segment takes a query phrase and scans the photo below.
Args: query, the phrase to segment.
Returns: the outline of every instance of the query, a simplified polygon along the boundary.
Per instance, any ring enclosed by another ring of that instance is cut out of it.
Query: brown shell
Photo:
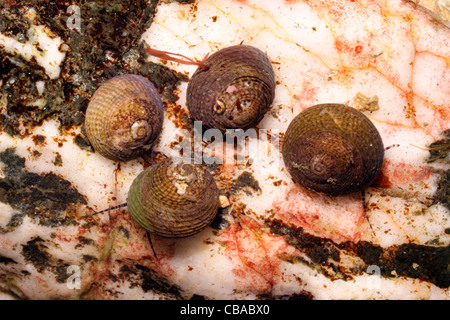
[[[146,169],[134,180],[130,188],[127,202],[129,211],[134,220],[142,227],[150,233],[163,237],[185,237],[193,235],[203,230],[214,220],[219,208],[219,192],[212,175],[200,165],[177,163],[170,159],[167,159]]]
[[[163,116],[163,108],[161,99],[154,85],[143,76],[126,74],[114,77],[103,83],[93,95],[86,111],[85,126],[86,134],[95,151],[110,159],[118,161],[124,161],[139,157],[149,151],[162,130]]]
[[[194,121],[202,121],[202,126],[206,128],[214,128],[224,131],[228,129],[245,129],[253,127],[261,121],[273,101],[275,92],[275,82],[274,73],[269,59],[262,51],[254,47],[246,45],[236,45],[219,50],[206,59],[193,75],[189,82],[187,89],[187,106]]]
[[[373,124],[366,116],[356,109],[340,104],[321,104],[306,109],[295,117],[289,125],[284,137],[282,152],[285,165],[293,180],[309,189],[334,196],[347,194],[358,191],[371,184],[381,170],[384,156],[384,147],[379,133]]]

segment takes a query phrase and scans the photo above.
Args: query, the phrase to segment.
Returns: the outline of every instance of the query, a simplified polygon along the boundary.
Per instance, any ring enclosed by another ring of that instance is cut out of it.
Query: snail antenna
[[[149,47],[148,46],[145,50],[148,55],[154,56],[158,58],[167,60],[186,65],[196,65],[200,67],[207,68],[208,68],[204,63],[208,57],[209,53],[206,54],[204,58],[200,61],[197,61],[189,57],[185,56],[181,54],[164,51],[156,49]]]
[[[100,210],[102,211],[95,212],[92,214],[86,215],[82,217],[83,219],[89,217],[95,216],[95,215],[99,214],[113,210],[125,207],[127,206],[127,203],[124,203],[122,204],[108,208],[109,209]]]
[[[367,212],[367,207],[365,199],[365,189],[362,189],[361,193],[362,197],[362,201],[364,213],[364,215],[374,236],[376,236],[376,235],[368,217]]]
[[[149,243],[151,247],[153,253],[158,263],[159,263],[159,261],[158,256],[157,256],[153,246],[151,238],[151,235],[148,231],[146,232]]]

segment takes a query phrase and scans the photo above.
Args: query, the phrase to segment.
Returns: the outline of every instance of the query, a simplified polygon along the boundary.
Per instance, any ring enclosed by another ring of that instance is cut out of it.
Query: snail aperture
[[[162,130],[163,118],[163,107],[161,99],[155,86],[144,77],[139,75],[126,74],[111,78],[102,84],[93,95],[86,111],[85,128],[86,134],[95,151],[108,158],[117,161],[124,161],[136,158],[150,150]]]
[[[175,238],[186,237],[196,234],[211,224],[216,216],[219,206],[219,191],[211,174],[200,165],[177,162],[169,158],[146,169],[137,176],[130,188],[127,201],[128,210],[135,222],[150,233],[163,237]]]
[[[228,129],[246,129],[254,126],[260,122],[272,104],[275,93],[275,81],[273,68],[267,55],[259,49],[246,45],[237,45],[222,49],[209,56],[195,72],[189,82],[187,89],[187,106],[194,121],[202,121],[202,125],[206,128],[214,128],[224,131]]]
[[[286,130],[282,147],[283,159],[287,169],[294,181],[309,189],[333,196],[348,194],[361,190],[372,182],[380,172],[384,157],[384,146],[380,135],[373,123],[361,112],[353,108],[340,104],[321,104],[307,108],[293,119]]]

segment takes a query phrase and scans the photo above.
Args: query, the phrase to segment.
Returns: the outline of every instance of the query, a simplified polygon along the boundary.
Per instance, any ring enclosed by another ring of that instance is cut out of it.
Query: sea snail
[[[261,121],[273,101],[275,92],[275,82],[274,73],[270,61],[264,52],[254,47],[246,45],[236,45],[221,49],[210,56],[202,62],[189,81],[187,89],[187,105],[193,121],[202,121],[203,128],[214,128],[224,131],[228,129],[245,129],[253,127]]]
[[[211,224],[216,216],[219,206],[219,191],[211,174],[200,165],[180,163],[168,158],[146,169],[138,175],[131,185],[128,195],[127,204],[130,214],[137,224],[152,234],[164,237],[175,238],[186,237],[196,234]]]
[[[283,159],[287,169],[294,181],[308,189],[334,196],[349,194],[360,190],[372,183],[380,171],[384,156],[384,149],[382,140],[379,133],[373,124],[366,116],[356,109],[340,104],[320,104],[308,108],[296,116],[289,125],[285,134],[282,149]]]
[[[125,74],[111,78],[102,84],[93,95],[86,111],[85,124],[86,134],[95,151],[108,158],[117,161],[126,161],[140,156],[149,151],[162,130],[163,118],[163,105],[157,90],[151,82],[142,76],[129,74]]]

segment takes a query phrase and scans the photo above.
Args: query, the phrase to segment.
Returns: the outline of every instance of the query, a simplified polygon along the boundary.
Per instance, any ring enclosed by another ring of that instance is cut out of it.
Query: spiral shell
[[[206,228],[214,219],[218,211],[219,203],[219,192],[212,175],[200,165],[179,163],[167,159],[146,169],[134,180],[130,188],[127,202],[129,211],[132,217],[139,225],[152,234],[164,237],[174,238],[191,236]]]
[[[269,59],[262,51],[254,47],[246,45],[236,45],[219,50],[206,59],[193,75],[189,82],[187,89],[187,104],[192,118],[197,121],[202,121],[202,125],[206,128],[214,128],[224,131],[228,129],[246,129],[254,126],[260,122],[269,108],[274,98],[275,90],[275,82],[274,73]]]
[[[306,109],[295,117],[289,125],[284,137],[282,152],[285,165],[293,180],[309,189],[334,196],[348,194],[358,191],[371,184],[381,170],[384,156],[384,146],[379,133],[373,124],[365,115],[353,108],[339,104],[321,104]]]
[[[117,161],[124,161],[139,157],[149,151],[162,130],[163,116],[163,105],[155,86],[143,76],[127,74],[114,77],[102,84],[93,95],[86,111],[85,126],[86,134],[95,151],[107,158]]]

